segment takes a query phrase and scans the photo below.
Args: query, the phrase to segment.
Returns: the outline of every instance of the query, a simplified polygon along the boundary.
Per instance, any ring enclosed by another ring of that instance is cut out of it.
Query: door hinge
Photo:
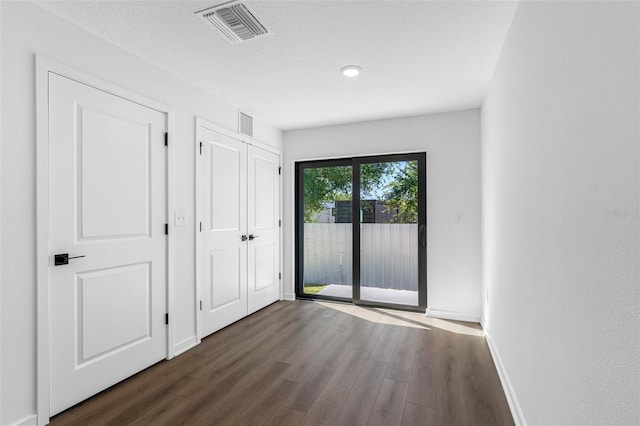
[[[200,222],[199,227],[200,228],[200,232],[202,232],[202,222]]]
[[[278,172],[279,175],[281,175],[281,169],[283,168],[279,167]]]
[[[165,132],[164,137],[164,142],[165,146],[168,146],[168,132]]]
[[[165,224],[165,235],[168,235],[169,227],[168,229],[168,224]]]
[[[169,322],[169,315],[167,312],[165,315],[165,324],[167,324],[168,326]]]
[[[199,303],[200,311],[202,311],[202,300],[200,300]]]
[[[282,274],[283,273],[279,272],[279,279],[282,279]]]
[[[201,156],[202,154],[203,143],[201,141],[199,144],[199,152]]]
[[[279,227],[283,226],[282,225],[282,221],[280,219],[279,221]]]

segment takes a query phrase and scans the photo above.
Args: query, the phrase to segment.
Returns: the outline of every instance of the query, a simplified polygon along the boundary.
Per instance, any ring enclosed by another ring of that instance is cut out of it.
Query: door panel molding
[[[50,170],[49,161],[50,157],[49,124],[49,78],[51,74],[58,75],[101,91],[154,110],[164,114],[166,131],[171,135],[173,130],[173,110],[166,105],[96,77],[42,56],[36,55],[36,187],[37,192],[36,209],[37,247],[36,251],[37,307],[37,354],[36,403],[37,425],[46,425],[50,418],[50,379],[51,370],[50,353],[51,349],[50,338],[50,289],[49,266],[52,258],[49,245],[50,237],[50,210],[49,203],[50,191],[49,182]],[[174,260],[174,245],[170,226],[166,247],[166,308],[168,313],[173,313],[173,300],[174,282],[173,278]],[[168,219],[168,212],[173,211],[173,152],[172,143],[165,150],[166,160],[165,180],[166,204],[166,223],[172,223]],[[166,359],[174,357],[173,342],[173,323],[166,327]]]
[[[75,287],[76,330],[77,358],[75,368],[81,368],[85,365],[107,357],[152,337],[151,297],[151,262],[147,261],[124,266],[116,266],[77,273]],[[111,326],[123,331],[126,337],[123,341],[113,341],[115,336],[109,336],[109,330],[104,322],[96,318],[92,320],[91,313],[109,308],[102,303],[105,296],[115,290],[110,286],[105,286],[104,278],[109,276],[120,275],[117,286],[121,287],[134,281],[137,288],[127,285],[129,310],[113,318]],[[137,309],[141,304],[144,308],[142,313]],[[138,321],[138,324],[130,324],[131,319]],[[138,302],[137,306],[130,302]]]

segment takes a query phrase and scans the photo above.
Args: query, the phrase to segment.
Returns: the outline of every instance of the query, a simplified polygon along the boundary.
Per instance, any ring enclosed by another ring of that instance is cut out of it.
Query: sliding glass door
[[[297,297],[350,301],[358,304],[424,310],[426,305],[426,154],[418,153],[307,162],[297,163],[296,168],[296,291]]]
[[[352,241],[353,229],[352,218],[353,168],[350,162],[338,161],[314,162],[312,167],[302,167],[299,171],[299,177],[302,185],[297,195],[299,203],[298,227],[303,249],[300,253],[301,290],[299,295],[328,297],[349,301],[353,298],[352,286],[353,282],[353,245]]]

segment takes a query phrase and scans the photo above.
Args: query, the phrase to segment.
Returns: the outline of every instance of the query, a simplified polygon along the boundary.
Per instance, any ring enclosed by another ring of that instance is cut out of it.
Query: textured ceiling
[[[218,4],[223,1],[37,1],[40,5],[146,60],[284,130],[341,123],[455,110],[480,106],[517,5],[514,1],[245,1],[246,6],[272,31],[273,35],[233,45],[228,42],[213,28],[204,23],[194,12]],[[365,69],[358,79],[346,79],[338,71],[345,64],[358,64]]]

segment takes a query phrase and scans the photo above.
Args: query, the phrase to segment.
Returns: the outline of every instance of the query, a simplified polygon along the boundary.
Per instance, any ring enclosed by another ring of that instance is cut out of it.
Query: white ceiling
[[[479,106],[486,90],[517,5],[517,1],[245,1],[248,8],[272,31],[273,35],[233,45],[228,42],[213,28],[204,23],[194,12],[218,4],[224,0],[196,1],[37,1],[40,5],[171,73],[229,102],[283,130],[464,109]],[[345,79],[338,70],[345,64],[358,64],[365,69],[358,79]]]

